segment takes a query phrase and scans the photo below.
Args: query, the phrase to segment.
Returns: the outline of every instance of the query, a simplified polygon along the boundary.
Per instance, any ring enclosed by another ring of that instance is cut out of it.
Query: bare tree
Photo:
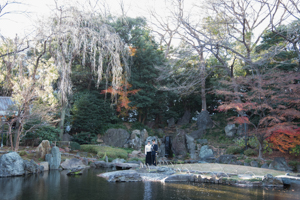
[[[300,39],[300,22],[299,24],[300,16],[300,1],[298,0],[277,0],[275,3],[277,9],[281,11],[278,15],[272,14],[274,15],[270,15],[270,17],[271,31],[276,34],[283,38],[287,42],[286,46],[289,44],[291,44],[298,58],[298,72],[300,69],[300,49],[299,45]],[[285,19],[289,19],[290,23],[289,24],[283,25],[282,21],[288,21]],[[269,6],[269,10],[271,10],[273,5],[269,3],[268,6]]]
[[[14,111],[17,110],[17,113],[12,114],[11,120],[7,122],[9,129],[9,133],[12,150],[17,151],[19,147],[19,142],[27,133],[27,132],[51,122],[54,115],[52,114],[56,108],[56,99],[54,96],[52,86],[53,82],[58,78],[58,74],[55,70],[56,68],[52,60],[46,59],[44,56],[47,51],[47,39],[43,42],[36,42],[34,47],[31,48],[28,54],[20,53],[16,53],[3,58],[2,65],[9,65],[10,74],[5,71],[1,72],[1,75],[10,77],[6,79],[10,81],[10,87],[12,91],[12,97],[15,103],[15,107]],[[32,120],[41,122],[37,123],[28,130],[24,130],[24,125]],[[12,132],[12,126],[15,125],[16,129],[14,135]],[[43,105],[39,105],[38,101],[42,101]],[[14,143],[12,140],[14,137]]]
[[[22,15],[27,14],[27,12],[22,10],[16,9],[14,8],[18,5],[20,5],[25,4],[20,1],[16,0],[6,0],[0,2],[0,20],[9,20],[5,18],[7,17],[6,16],[15,14],[19,14]],[[20,38],[16,36],[15,39],[14,43],[16,44],[17,42],[18,46],[14,45],[15,48],[9,50],[8,47],[6,52],[2,51],[0,54],[0,58],[17,53],[21,52],[29,48],[29,45],[27,40],[25,39],[20,39]],[[0,36],[2,41],[1,43],[8,45],[12,42],[11,41],[3,36],[0,31]]]

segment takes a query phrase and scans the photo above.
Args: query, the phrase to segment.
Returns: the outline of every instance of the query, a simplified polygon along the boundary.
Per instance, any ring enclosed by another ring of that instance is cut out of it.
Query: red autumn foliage
[[[123,80],[121,84],[118,88],[109,87],[107,90],[103,90],[102,89],[101,94],[109,93],[113,95],[113,96],[118,95],[118,99],[116,103],[116,106],[117,104],[116,110],[119,114],[119,116],[128,116],[128,111],[136,109],[136,107],[134,106],[129,106],[130,101],[131,102],[128,97],[129,94],[135,95],[140,89],[132,90],[129,91],[129,87],[130,88],[133,86],[127,82],[125,84]]]
[[[275,131],[271,133],[271,135],[267,138],[268,142],[272,143],[274,148],[278,149],[279,151],[284,152],[288,151],[293,148],[294,148],[298,145],[300,145],[300,128],[295,126],[286,126],[284,127],[277,127]]]
[[[231,82],[227,81],[223,81],[224,88],[216,91],[217,94],[225,96],[225,99],[218,108],[219,111],[233,110],[237,112],[237,116],[230,119],[235,123],[242,124],[244,123],[251,124],[254,128],[249,131],[256,135],[261,143],[266,139],[274,144],[274,148],[285,151],[298,145],[300,140],[299,129],[295,129],[295,124],[300,117],[300,86],[299,82],[300,78],[300,74],[295,72],[287,73],[273,71],[273,72],[261,75],[255,75],[244,77],[238,77]],[[239,117],[245,115],[246,113],[249,117]]]

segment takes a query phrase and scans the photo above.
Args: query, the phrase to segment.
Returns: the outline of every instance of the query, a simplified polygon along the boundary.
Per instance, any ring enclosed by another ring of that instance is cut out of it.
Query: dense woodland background
[[[145,17],[110,16],[98,10],[88,11],[74,5],[66,5],[53,10],[52,17],[38,24],[34,35],[29,38],[2,38],[0,46],[0,96],[11,96],[17,105],[12,110],[18,112],[6,117],[5,128],[10,138],[8,142],[17,151],[20,141],[35,138],[47,139],[51,141],[59,141],[65,131],[73,136],[73,140],[81,144],[96,143],[98,133],[102,134],[109,128],[127,128],[123,123],[131,124],[131,128],[147,128],[150,134],[157,134],[156,129],[166,127],[169,119],[174,118],[176,122],[188,110],[194,119],[201,112],[207,110],[218,128],[219,132],[207,131],[207,135],[216,135],[221,139],[224,132],[220,129],[227,123],[248,124],[250,137],[254,135],[259,145],[260,158],[263,150],[276,149],[288,154],[299,155],[300,151],[300,16],[300,3],[296,0],[283,1],[227,0],[209,1],[200,5],[194,5],[192,11],[186,9],[184,0],[167,1],[170,14],[168,18],[164,18],[152,10],[151,13],[153,21],[147,21]],[[5,5],[14,4],[16,1],[4,1],[1,6],[0,17],[5,14]],[[198,13],[207,13],[204,17]]]

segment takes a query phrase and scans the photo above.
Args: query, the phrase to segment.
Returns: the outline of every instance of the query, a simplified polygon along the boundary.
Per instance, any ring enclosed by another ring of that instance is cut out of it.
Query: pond
[[[82,176],[70,177],[66,176],[66,171],[52,171],[42,174],[23,177],[0,178],[0,199],[5,200],[82,200],[86,199],[91,200],[120,200],[139,200],[172,199],[220,199],[224,200],[241,199],[245,200],[249,199],[282,199],[286,200],[293,199],[298,199],[300,195],[300,187],[291,187],[282,189],[270,188],[245,188],[212,184],[180,183],[143,182],[115,183],[111,183],[102,178],[95,176],[105,171],[97,169],[86,169]]]

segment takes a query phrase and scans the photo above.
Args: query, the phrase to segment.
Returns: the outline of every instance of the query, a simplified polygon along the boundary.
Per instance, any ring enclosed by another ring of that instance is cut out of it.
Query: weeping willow
[[[85,66],[87,62],[91,63],[92,70],[97,78],[97,88],[104,77],[106,81],[106,87],[110,79],[112,87],[117,88],[120,84],[123,76],[128,77],[129,75],[129,68],[126,61],[128,52],[119,36],[117,34],[112,27],[107,24],[104,16],[91,10],[87,12],[80,10],[74,6],[64,6],[54,10],[51,18],[48,22],[43,24],[41,33],[43,33],[43,37],[49,41],[49,49],[51,54],[55,59],[55,63],[58,69],[60,75],[59,88],[59,96],[62,107],[61,122],[61,136],[62,138],[66,107],[68,103],[68,99],[72,93],[71,73],[72,73],[71,67],[74,62],[74,60],[80,58],[82,66]],[[50,33],[47,37],[44,33]]]

